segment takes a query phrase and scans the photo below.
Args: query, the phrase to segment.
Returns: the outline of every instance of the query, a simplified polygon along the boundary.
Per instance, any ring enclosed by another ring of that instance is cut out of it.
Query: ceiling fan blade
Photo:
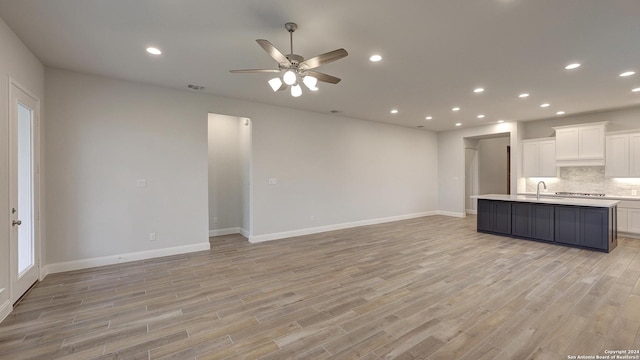
[[[326,82],[328,83],[335,84],[340,83],[341,79],[331,75],[314,71],[306,71],[305,70],[304,75],[309,75],[314,77],[320,81]]]
[[[333,51],[322,54],[306,60],[300,63],[299,66],[301,68],[308,69],[312,69],[331,62],[338,60],[347,56],[348,54],[345,49],[341,48]]]
[[[282,70],[274,69],[242,69],[240,70],[230,70],[231,73],[280,73],[281,71]]]
[[[273,45],[269,41],[262,39],[257,39],[256,42],[279,64],[288,67],[292,65],[290,61],[286,57],[286,56]]]

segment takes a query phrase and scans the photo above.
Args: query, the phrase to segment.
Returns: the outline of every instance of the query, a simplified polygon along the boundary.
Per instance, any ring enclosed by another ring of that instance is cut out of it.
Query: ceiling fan
[[[291,85],[291,95],[297,97],[302,94],[301,81],[310,91],[317,91],[317,82],[319,81],[336,84],[342,80],[334,76],[312,70],[322,65],[338,60],[347,56],[348,54],[346,50],[342,48],[319,55],[306,60],[301,56],[293,52],[293,34],[297,29],[297,24],[292,22],[285,23],[285,28],[290,34],[290,53],[285,55],[267,40],[261,39],[255,40],[278,64],[278,69],[252,69],[230,70],[231,73],[279,73],[281,75],[270,80],[268,82],[274,92],[284,90]]]

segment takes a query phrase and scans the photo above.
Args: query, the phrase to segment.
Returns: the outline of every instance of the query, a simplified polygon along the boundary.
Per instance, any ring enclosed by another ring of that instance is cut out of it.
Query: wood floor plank
[[[423,359],[436,360],[463,359],[566,359],[570,354],[597,355],[606,350],[638,347],[640,335],[640,240],[619,237],[619,245],[611,254],[476,233],[474,216],[462,219],[442,216],[432,216],[253,244],[237,234],[211,238],[212,250],[50,275],[36,286],[0,325],[0,358],[15,359],[254,359],[272,360],[291,359]]]

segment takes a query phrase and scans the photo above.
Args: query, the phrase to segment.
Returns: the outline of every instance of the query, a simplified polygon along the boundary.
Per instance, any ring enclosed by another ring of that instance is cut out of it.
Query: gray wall
[[[48,263],[53,263],[208,242],[207,113],[230,114],[251,119],[251,164],[252,228],[253,236],[421,213],[437,210],[437,136],[432,132],[235,100],[191,92],[174,90],[56,69],[47,69],[46,83],[48,117],[51,127],[46,139],[47,160],[52,166],[52,173],[46,184],[46,191],[51,200],[46,213],[52,226],[47,229]],[[146,189],[135,188],[138,178],[147,178],[149,185]],[[151,243],[147,237],[150,231],[157,232],[157,240]],[[268,178],[277,178],[277,185],[268,184]]]
[[[582,124],[584,123],[610,121],[607,127],[607,131],[612,131],[636,129],[640,129],[640,107],[629,108],[582,114],[571,116],[557,117],[533,121],[523,122],[524,134],[524,139],[532,139],[556,136],[552,127],[565,125]]]
[[[510,135],[511,155],[512,162],[510,192],[515,193],[518,187],[518,179],[521,172],[519,164],[520,155],[519,146],[521,128],[520,124],[511,122],[443,132],[438,133],[438,168],[439,210],[446,214],[457,216],[465,216],[465,138],[481,138],[501,134]]]
[[[66,71],[46,68],[47,119],[51,124],[46,134],[46,157],[50,173],[46,183],[47,204],[46,215],[50,225],[47,229],[48,264],[197,244],[208,243],[207,196],[207,103],[206,98],[183,92]],[[146,179],[148,185],[143,188],[136,187],[138,179]],[[156,241],[150,241],[150,232],[156,232]]]
[[[509,189],[508,179],[507,175],[508,169],[507,162],[508,158],[507,153],[507,148],[510,144],[510,137],[499,137],[479,140],[477,145],[478,155],[479,194],[507,194]]]

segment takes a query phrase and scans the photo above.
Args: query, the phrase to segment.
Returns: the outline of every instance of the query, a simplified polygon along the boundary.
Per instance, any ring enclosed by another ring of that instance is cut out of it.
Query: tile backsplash
[[[640,196],[640,178],[606,178],[604,174],[604,167],[563,167],[559,169],[559,177],[555,178],[527,178],[526,187],[526,192],[535,192],[538,181],[543,180],[547,186],[546,193],[565,192],[602,193],[609,195],[628,196],[632,196],[632,190],[637,191],[637,196]]]

